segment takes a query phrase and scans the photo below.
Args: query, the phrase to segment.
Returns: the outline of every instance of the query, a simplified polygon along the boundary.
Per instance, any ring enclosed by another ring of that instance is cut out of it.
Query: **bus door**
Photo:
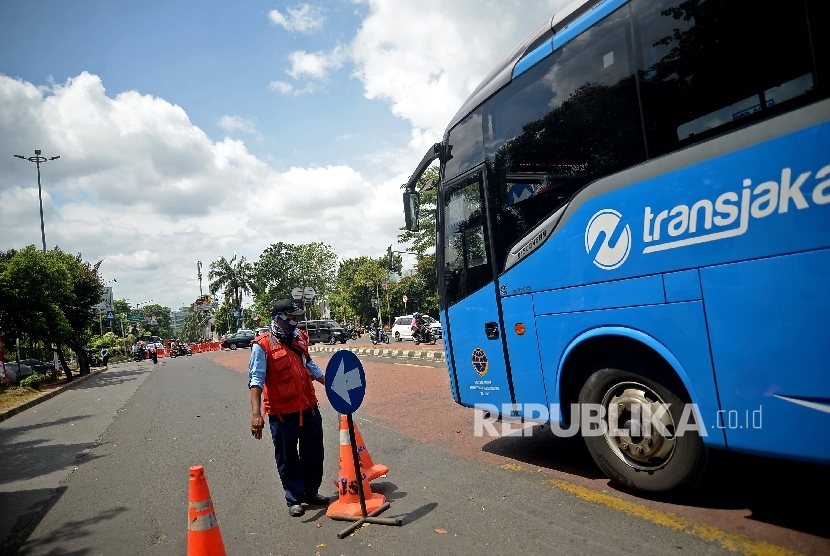
[[[492,263],[483,196],[482,173],[477,172],[446,184],[441,199],[443,209],[441,257],[444,298],[441,305],[446,308],[446,327],[445,342],[449,343],[452,360],[449,365],[453,387],[457,394],[456,400],[463,405],[490,404],[500,407],[513,402],[503,347],[496,288],[493,276]]]

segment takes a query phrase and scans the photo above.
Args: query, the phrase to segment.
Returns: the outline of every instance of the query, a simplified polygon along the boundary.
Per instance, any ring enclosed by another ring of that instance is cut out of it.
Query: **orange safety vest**
[[[317,400],[311,374],[304,364],[309,358],[307,336],[304,331],[299,331],[299,337],[294,340],[293,347],[302,353],[302,357],[297,353],[280,342],[269,333],[262,334],[253,340],[265,351],[267,361],[266,374],[263,390],[263,409],[266,414],[279,416],[283,414],[299,412],[316,404]]]

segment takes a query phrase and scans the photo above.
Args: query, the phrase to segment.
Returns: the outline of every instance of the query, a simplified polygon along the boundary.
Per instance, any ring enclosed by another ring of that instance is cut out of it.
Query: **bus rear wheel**
[[[579,395],[580,406],[585,410],[585,404],[601,405],[604,411],[602,432],[595,424],[593,433],[583,429],[583,437],[588,449],[596,463],[613,482],[626,489],[656,493],[689,491],[694,488],[700,480],[708,458],[708,451],[697,430],[682,430],[683,434],[676,435],[686,405],[683,387],[679,383],[666,386],[671,381],[665,379],[671,371],[656,374],[647,369],[636,372],[628,370],[635,367],[630,364],[600,365],[584,383]],[[664,412],[659,411],[662,405],[669,406]],[[686,424],[692,421],[686,415]],[[637,422],[643,424],[637,431]],[[662,377],[658,382],[654,375]],[[615,421],[618,428],[612,429]],[[646,428],[647,421],[652,425]]]

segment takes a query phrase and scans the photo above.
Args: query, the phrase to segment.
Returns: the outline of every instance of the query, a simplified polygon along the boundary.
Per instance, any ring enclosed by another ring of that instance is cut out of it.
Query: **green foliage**
[[[195,341],[201,334],[200,323],[200,315],[201,313],[188,309],[183,320],[182,324],[179,328],[179,333],[177,337],[184,341],[189,342]]]
[[[419,232],[408,231],[403,226],[397,238],[400,244],[412,244],[411,250],[421,256],[435,248],[436,234],[437,192],[438,191],[439,167],[435,165],[427,169],[418,181],[417,187],[419,190],[431,184],[430,188],[422,191],[420,195],[419,226]],[[401,189],[406,185],[402,184]]]
[[[73,334],[72,324],[63,309],[72,305],[74,300],[72,277],[67,269],[55,258],[43,253],[31,245],[19,251],[9,251],[0,258],[0,333],[7,338],[16,338],[26,335],[35,340],[49,342],[61,342]]]
[[[43,381],[43,377],[37,374],[33,374],[25,378],[20,381],[19,384],[22,387],[28,387],[38,390]]]
[[[208,275],[210,292],[214,294],[222,290],[225,300],[231,302],[233,308],[240,308],[243,293],[255,293],[259,291],[253,277],[254,271],[253,265],[247,262],[244,256],[239,259],[234,255],[229,261],[223,256],[211,263]]]
[[[114,348],[120,348],[122,344],[122,338],[111,332],[107,332],[104,336],[96,336],[91,339],[89,343],[90,347],[95,350],[99,350],[106,347],[112,350]]]
[[[279,242],[268,247],[262,254],[254,266],[254,279],[260,293],[256,298],[254,312],[262,316],[260,323],[263,319],[270,320],[270,309],[274,302],[280,299],[291,298],[291,291],[296,287],[313,287],[315,291],[315,302],[325,297],[335,288],[337,257],[333,247],[320,242],[296,245]]]
[[[170,338],[173,334],[171,314],[171,309],[157,304],[151,304],[141,307],[140,311],[156,317],[156,325],[149,325],[146,320],[142,325],[142,329],[146,335],[155,335],[164,338]]]

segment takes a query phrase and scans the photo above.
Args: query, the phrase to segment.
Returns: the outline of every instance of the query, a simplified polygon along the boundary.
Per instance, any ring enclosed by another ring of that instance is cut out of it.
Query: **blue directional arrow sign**
[[[106,319],[111,322],[115,320],[114,310],[108,310],[106,313]]]
[[[360,361],[350,350],[340,350],[333,355],[326,368],[325,379],[326,394],[334,409],[342,414],[350,414],[355,412],[360,406],[364,398],[366,383],[364,370]]]

